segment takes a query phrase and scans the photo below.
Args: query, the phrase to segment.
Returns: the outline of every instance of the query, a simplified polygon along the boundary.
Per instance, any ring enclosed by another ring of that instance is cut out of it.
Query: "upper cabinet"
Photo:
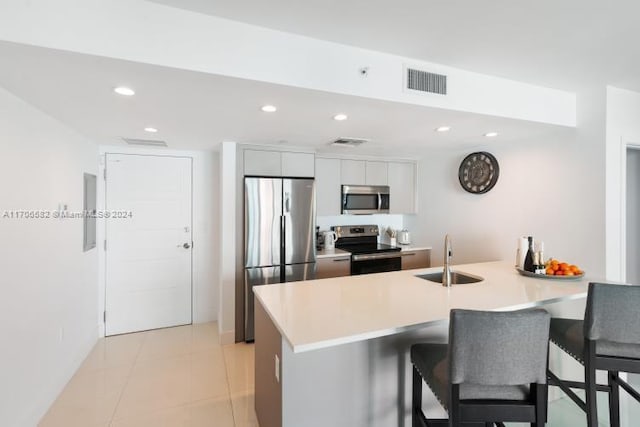
[[[341,211],[341,159],[320,158],[316,158],[316,211],[318,216],[329,216],[340,215]]]
[[[246,149],[244,152],[244,175],[271,176],[306,177],[314,177],[315,162],[314,161],[314,153],[286,152]]]
[[[317,157],[315,161],[317,216],[333,216],[341,214],[341,185],[388,185],[390,189],[390,214],[417,214],[416,202],[417,186],[417,170],[415,162],[407,161],[396,161],[341,159]]]
[[[315,177],[315,156],[309,153],[287,152],[282,152],[282,176],[297,177]]]
[[[341,178],[341,183],[344,185],[366,185],[366,162],[362,160],[344,160],[344,159],[340,161],[341,165],[341,170],[340,174]]]
[[[270,176],[281,176],[282,172],[282,153],[274,151],[252,150],[244,150],[244,174],[247,175]]]
[[[390,188],[390,214],[413,214],[417,213],[416,192],[416,164],[412,162],[388,162],[388,184]]]
[[[381,161],[366,161],[366,185],[388,185],[388,163]]]

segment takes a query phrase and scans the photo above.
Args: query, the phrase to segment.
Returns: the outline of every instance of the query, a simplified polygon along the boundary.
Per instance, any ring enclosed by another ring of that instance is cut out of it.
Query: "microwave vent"
[[[130,145],[141,146],[167,147],[168,146],[166,142],[161,140],[136,139],[134,138],[122,138],[124,142]]]
[[[356,138],[340,138],[329,144],[334,146],[349,147],[356,147],[368,142],[370,141],[368,139]]]
[[[447,93],[447,76],[411,68],[406,68],[407,73],[406,88],[412,90],[423,92],[446,95]]]

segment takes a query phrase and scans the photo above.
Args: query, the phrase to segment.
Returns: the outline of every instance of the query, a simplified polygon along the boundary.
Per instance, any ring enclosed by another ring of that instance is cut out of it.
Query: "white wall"
[[[200,323],[218,320],[219,296],[219,281],[218,274],[220,258],[219,249],[219,214],[218,210],[219,192],[219,153],[211,151],[189,151],[165,149],[121,146],[100,146],[100,178],[98,182],[98,203],[99,209],[104,207],[104,181],[102,177],[104,166],[103,157],[105,153],[121,153],[130,154],[180,156],[193,158],[193,235],[193,276],[193,323]],[[100,311],[98,320],[101,326],[101,332],[104,336],[104,325],[101,318],[104,307],[105,274],[104,269],[105,253],[102,243],[104,239],[104,222],[100,221],[98,225],[98,234],[97,238],[100,263]]]
[[[236,228],[238,227],[236,215],[237,205],[242,199],[242,193],[237,191],[237,144],[233,142],[225,142],[221,143],[219,178],[220,186],[220,197],[219,214],[221,221],[218,245],[220,250],[220,267],[219,271],[220,295],[220,313],[218,325],[221,343],[226,344],[235,342],[236,328],[236,244],[239,238]]]
[[[625,233],[625,188],[626,166],[626,145],[633,145],[640,146],[640,93],[633,92],[612,87],[607,87],[606,94],[606,234],[606,271],[608,280],[625,281],[625,246],[626,242]]]
[[[632,283],[640,284],[640,265],[637,261],[640,256],[640,150],[636,149],[627,149],[627,167],[626,220],[626,272],[625,281]]]
[[[0,425],[12,427],[33,426],[37,423],[98,339],[98,261],[96,249],[83,253],[83,219],[9,219],[0,217],[0,333],[3,342],[0,359]],[[98,148],[76,133],[0,88],[0,216],[6,210],[56,210],[59,204],[67,204],[69,211],[83,211],[83,173],[97,173]]]
[[[310,38],[165,6],[140,0],[57,0],[32,0],[28,2],[0,2],[0,39],[10,41],[121,59],[325,91],[399,102],[571,126],[575,126],[576,115],[575,94],[476,73],[441,65]],[[406,64],[448,76],[448,96],[416,94],[403,92],[403,69]],[[369,67],[369,76],[363,79],[358,71],[363,67]]]
[[[587,271],[590,277],[604,277],[604,91],[578,95],[579,126],[554,140],[526,140],[506,144],[496,140],[478,147],[435,151],[427,153],[418,165],[419,215],[405,217],[405,226],[414,233],[412,237],[416,242],[433,246],[432,259],[436,265],[442,265],[444,234],[450,233],[453,243],[453,264],[503,259],[515,262],[516,240],[518,236],[531,235],[545,242],[545,257],[553,256],[579,265]],[[500,178],[494,189],[483,195],[474,195],[464,191],[458,183],[458,168],[464,156],[475,151],[488,151],[495,155],[500,165]]]

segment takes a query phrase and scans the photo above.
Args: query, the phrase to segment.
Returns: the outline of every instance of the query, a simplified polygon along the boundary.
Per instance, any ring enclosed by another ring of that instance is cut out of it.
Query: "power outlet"
[[[280,381],[280,361],[278,356],[276,353],[275,358],[275,377],[277,382],[279,383]]]

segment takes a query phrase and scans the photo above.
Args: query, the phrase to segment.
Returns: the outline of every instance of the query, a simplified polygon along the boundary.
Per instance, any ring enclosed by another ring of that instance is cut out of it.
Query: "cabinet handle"
[[[415,252],[412,252],[408,253],[401,253],[401,256],[415,256],[416,254]]]
[[[338,259],[333,259],[333,262],[337,262],[350,261],[350,258],[342,258]]]

